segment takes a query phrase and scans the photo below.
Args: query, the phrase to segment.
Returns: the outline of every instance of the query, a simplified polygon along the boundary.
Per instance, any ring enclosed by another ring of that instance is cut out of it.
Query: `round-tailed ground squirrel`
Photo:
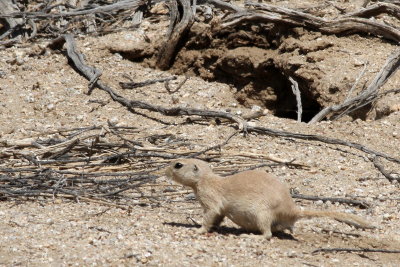
[[[292,232],[294,223],[298,220],[303,218],[320,217],[329,217],[341,222],[349,224],[359,228],[374,228],[372,226],[357,216],[350,214],[332,211],[322,211],[302,210],[296,207],[287,187],[276,178],[268,173],[259,170],[245,171],[226,177],[222,177],[214,173],[210,167],[206,162],[195,159],[179,159],[171,162],[166,172],[167,176],[180,184],[191,187],[194,191],[204,210],[204,217],[202,226],[197,232],[204,233],[210,231],[213,226],[218,226],[226,215],[232,221],[247,230],[261,232],[268,239],[272,237],[272,232],[281,231],[288,229]]]

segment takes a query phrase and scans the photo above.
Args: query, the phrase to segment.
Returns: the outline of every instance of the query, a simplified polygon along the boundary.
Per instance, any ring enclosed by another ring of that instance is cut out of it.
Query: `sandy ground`
[[[307,195],[360,199],[372,205],[368,209],[328,202],[296,200],[298,205],[309,208],[338,210],[358,214],[378,227],[372,230],[361,230],[325,219],[302,220],[297,223],[293,235],[277,235],[268,242],[242,230],[226,219],[216,231],[205,235],[197,235],[194,230],[201,221],[201,206],[190,197],[190,191],[167,180],[162,174],[144,190],[149,194],[164,195],[155,203],[138,198],[138,205],[130,212],[112,207],[63,199],[9,200],[0,202],[0,266],[130,266],[137,265],[162,266],[400,266],[399,254],[384,253],[312,252],[320,248],[343,248],[400,250],[400,205],[399,182],[390,183],[372,164],[368,154],[343,146],[254,134],[236,136],[219,151],[218,162],[212,163],[218,173],[239,161],[252,165],[264,162],[261,156],[251,159],[240,155],[245,152],[291,160],[309,166],[304,169],[283,166],[264,169],[275,174],[295,192]],[[44,132],[67,127],[71,128],[95,125],[106,125],[108,120],[121,125],[138,127],[138,134],[131,139],[146,142],[146,137],[155,134],[171,134],[188,142],[192,150],[199,150],[223,142],[235,130],[227,124],[217,125],[211,121],[200,123],[185,123],[186,117],[164,117],[155,113],[140,111],[148,116],[131,113],[110,99],[103,91],[95,90],[91,96],[86,95],[87,81],[72,69],[63,53],[51,51],[41,55],[40,43],[30,46],[0,50],[0,71],[0,140],[15,140],[39,135]],[[171,76],[170,73],[152,69],[126,59],[109,51],[102,43],[106,37],[78,38],[78,45],[89,64],[103,70],[102,80],[127,98],[168,106],[181,105],[189,107],[229,111],[240,114],[249,113],[250,107],[241,106],[235,96],[235,89],[227,84],[206,81],[198,77],[191,77],[177,93],[169,94],[162,83],[131,90],[121,90],[118,84],[125,73],[137,81]],[[377,120],[341,120],[310,125],[289,119],[275,117],[271,113],[250,122],[255,125],[299,133],[321,135],[359,143],[394,157],[400,158],[400,111]],[[399,165],[383,160],[381,161],[388,170],[399,173]],[[365,59],[376,55],[374,48],[367,49],[361,44]],[[379,57],[379,62],[383,63],[388,53],[386,49]],[[397,73],[388,86],[393,86],[400,79]],[[176,86],[185,76],[179,76],[171,85]],[[356,44],[359,37],[348,37]],[[351,72],[354,77],[359,73],[358,69]],[[107,104],[92,103],[95,99]],[[164,125],[153,119],[163,120]],[[232,161],[232,155],[236,155],[236,161]],[[19,56],[22,61],[14,61]],[[164,192],[176,192],[169,195]]]

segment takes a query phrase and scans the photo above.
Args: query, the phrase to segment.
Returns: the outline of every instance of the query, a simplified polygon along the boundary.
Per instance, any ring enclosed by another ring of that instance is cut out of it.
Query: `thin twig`
[[[286,165],[285,163],[262,163],[240,170],[236,170],[229,172],[223,174],[222,176],[228,176],[233,175],[240,172],[246,171],[253,170],[265,167],[273,167],[277,166]]]
[[[320,248],[313,251],[312,252],[313,254],[323,252],[349,252],[368,253],[400,253],[400,250],[396,250],[378,249],[360,248]]]
[[[302,104],[300,92],[298,85],[298,83],[291,77],[289,77],[289,81],[292,83],[291,87],[292,91],[296,98],[297,104],[297,121],[300,122],[301,122],[302,116]]]
[[[361,72],[360,72],[353,85],[350,89],[346,98],[347,101],[350,97],[351,97],[352,93],[358,84],[362,76],[364,75],[367,68],[368,62],[366,62],[365,61],[364,66]]]
[[[378,91],[395,72],[399,69],[400,65],[400,49],[398,49],[391,54],[379,72],[374,79],[366,89],[356,96],[352,98],[346,100],[341,104],[331,106],[325,108],[317,114],[310,120],[309,124],[318,122],[325,118],[329,114],[333,112],[338,112],[344,110],[346,110],[340,114],[340,116],[356,109],[364,106],[368,103],[377,99]]]
[[[382,174],[383,175],[391,182],[396,181],[400,181],[400,177],[398,178],[395,177],[390,173],[384,169],[383,165],[379,162],[378,157],[375,156],[372,161],[374,165]]]
[[[235,132],[228,136],[228,137],[223,143],[215,145],[198,152],[193,153],[187,156],[187,158],[192,158],[197,157],[211,150],[217,149],[219,150],[224,146],[229,143],[229,142],[232,138],[238,134],[238,133],[236,130]]]
[[[169,84],[169,80],[165,81],[164,85],[169,94],[172,94],[178,92],[185,83],[189,78],[189,76],[185,75],[185,77],[177,86],[175,90],[173,90],[171,89]]]
[[[172,61],[178,45],[182,40],[185,35],[191,27],[194,21],[194,16],[193,12],[191,8],[190,0],[171,0],[170,3],[174,5],[173,13],[171,13],[170,27],[169,27],[167,39],[164,44],[161,48],[158,54],[157,63],[157,67],[163,70],[168,69]]]
[[[34,12],[15,12],[7,14],[0,14],[0,18],[16,18],[37,19],[41,19],[58,18],[62,17],[63,18],[75,16],[79,16],[92,14],[103,13],[114,11],[129,9],[132,11],[136,9],[142,5],[145,4],[145,0],[123,0],[118,2],[107,5],[101,6],[97,6],[94,8],[86,8],[74,10],[75,11],[56,13]]]
[[[167,108],[135,100],[129,100],[116,93],[115,91],[101,81],[97,81],[96,86],[109,94],[112,99],[124,106],[129,110],[132,110],[136,108],[143,109],[160,113],[166,116],[193,115],[208,117],[218,117],[227,119],[238,123],[240,129],[246,132],[247,124],[242,118],[224,111],[213,111],[179,107]],[[52,48],[60,48],[65,41],[67,45],[67,52],[68,56],[73,62],[76,68],[90,81],[96,73],[96,68],[86,65],[83,55],[77,52],[75,42],[73,36],[70,34],[66,34],[54,40],[49,46]]]
[[[292,197],[295,198],[309,200],[314,201],[318,201],[320,200],[324,202],[330,201],[332,203],[338,202],[337,203],[353,205],[358,206],[365,209],[370,207],[370,204],[366,202],[347,198],[326,197],[313,196],[298,194],[292,194]]]
[[[400,159],[387,154],[382,152],[376,151],[358,143],[348,141],[324,136],[307,134],[301,134],[283,131],[268,128],[264,127],[252,126],[248,126],[247,130],[249,133],[254,132],[261,134],[267,134],[265,135],[284,137],[299,139],[313,141],[317,141],[329,144],[341,145],[353,148],[361,151],[368,154],[382,157],[390,161],[400,164]]]
[[[258,12],[251,10],[237,13],[226,18],[221,27],[234,27],[249,21],[253,22],[282,24],[293,27],[299,26],[308,28],[313,30],[317,30],[324,33],[335,34],[340,34],[353,33],[358,31],[363,33],[383,36],[385,38],[396,42],[400,42],[400,31],[399,29],[374,20],[371,20],[354,16],[346,16],[344,15],[336,19],[331,20],[319,17],[292,9],[268,4],[255,3],[251,2],[246,2],[246,6],[250,6],[256,8]]]
[[[172,80],[176,80],[178,78],[175,76],[171,76],[173,77],[169,77],[154,79],[148,80],[141,82],[121,82],[119,83],[122,89],[132,89],[149,85],[156,83],[163,82],[167,82]]]

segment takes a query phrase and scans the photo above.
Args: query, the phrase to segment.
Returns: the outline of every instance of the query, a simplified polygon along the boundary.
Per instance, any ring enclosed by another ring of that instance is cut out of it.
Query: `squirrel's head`
[[[183,185],[188,186],[195,188],[202,177],[213,172],[209,166],[206,162],[196,159],[178,159],[172,161],[168,167],[166,171],[166,175],[170,178],[179,183]]]

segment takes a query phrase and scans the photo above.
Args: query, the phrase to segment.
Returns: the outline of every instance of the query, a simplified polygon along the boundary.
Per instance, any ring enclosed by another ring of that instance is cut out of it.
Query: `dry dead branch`
[[[141,23],[143,16],[143,11],[150,3],[143,0],[123,0],[110,4],[99,3],[94,4],[87,1],[80,2],[79,9],[67,3],[61,3],[54,5],[49,5],[49,3],[44,3],[36,5],[31,5],[27,2],[23,3],[16,2],[17,6],[10,3],[14,1],[4,0],[0,0],[0,20],[7,22],[8,30],[0,35],[0,41],[8,36],[9,40],[1,41],[0,45],[6,46],[10,46],[16,43],[20,43],[24,40],[31,40],[35,37],[51,36],[52,37],[68,32],[98,34],[104,32],[119,31],[124,28],[135,27]],[[25,12],[20,12],[16,6],[24,7]],[[128,22],[125,27],[121,27],[121,22]],[[76,19],[77,15],[83,19]],[[65,12],[60,12],[60,10],[68,10]]]
[[[247,125],[243,119],[227,112],[219,111],[212,111],[179,107],[171,108],[167,108],[160,106],[152,105],[141,101],[129,100],[115,93],[114,90],[100,81],[95,81],[96,86],[102,90],[107,92],[113,100],[126,107],[127,109],[131,110],[138,108],[160,113],[166,116],[187,116],[194,115],[206,117],[221,118],[227,119],[238,123],[240,129],[246,129]],[[49,46],[52,48],[60,48],[66,41],[67,47],[67,52],[69,57],[73,62],[76,68],[90,81],[94,79],[98,71],[94,68],[87,65],[83,59],[83,55],[77,52],[74,39],[72,35],[68,34],[55,39]]]
[[[302,114],[302,105],[300,91],[298,85],[298,83],[291,77],[289,77],[289,79],[292,84],[291,88],[296,98],[297,106],[297,121],[300,122],[301,122]]]
[[[367,68],[368,62],[367,62],[363,64],[365,65],[364,66],[362,70],[358,76],[357,77],[353,85],[350,89],[347,95],[346,100],[350,99],[350,98],[352,94],[352,93],[358,84],[361,78],[365,73]]]
[[[325,136],[314,135],[300,134],[283,131],[276,130],[263,127],[256,127],[248,126],[248,132],[255,132],[260,134],[264,134],[272,136],[283,137],[306,140],[311,141],[316,141],[324,143],[331,144],[341,145],[353,148],[368,154],[382,157],[390,161],[400,164],[400,159],[378,151],[373,150],[363,145],[356,143],[338,139],[334,138],[330,138]]]
[[[385,177],[391,182],[396,181],[400,181],[400,176],[396,178],[393,174],[385,170],[384,166],[379,162],[378,157],[374,157],[372,161],[374,165],[384,176]]]
[[[170,4],[170,26],[168,32],[166,41],[160,50],[158,55],[157,66],[163,70],[168,69],[173,58],[176,53],[177,46],[180,41],[188,31],[192,25],[194,21],[194,17],[189,0],[173,0],[169,2]],[[178,4],[181,8],[181,13],[179,13]]]
[[[369,208],[371,205],[368,203],[364,201],[356,200],[347,198],[327,197],[312,196],[299,194],[292,194],[293,199],[294,198],[307,200],[316,201],[320,200],[324,202],[330,201],[331,203],[335,203],[335,202],[343,204],[347,204],[357,206],[364,209]]]
[[[186,82],[189,78],[189,76],[185,76],[185,78],[177,85],[175,89],[172,90],[170,87],[169,81],[165,81],[164,85],[169,94],[172,94],[178,92],[181,88]]]
[[[44,136],[35,140],[21,142],[8,142],[9,146],[4,149],[0,150],[0,198],[5,199],[9,198],[44,197],[62,197],[120,207],[114,203],[109,203],[110,199],[119,199],[125,209],[134,204],[122,194],[127,191],[132,192],[137,191],[140,185],[153,181],[158,177],[156,173],[165,164],[162,160],[158,161],[153,159],[169,157],[167,153],[158,153],[138,151],[119,137],[116,133],[130,135],[137,130],[115,127],[111,127],[112,131],[104,131],[104,127],[88,127],[88,129],[72,129],[68,131],[59,130],[58,134],[66,138],[56,139]],[[144,165],[139,161],[135,161],[134,158],[153,158]]]
[[[1,40],[10,35],[14,43],[16,42],[20,42],[21,40],[21,36],[17,36],[20,35],[15,32],[23,25],[23,20],[19,18],[7,17],[7,13],[8,14],[19,11],[16,5],[13,4],[11,0],[0,0],[0,18],[4,18],[0,20],[0,26],[2,21],[4,20],[7,25],[5,28],[5,32],[0,35],[0,40]],[[4,45],[9,45],[6,43],[1,43]],[[0,29],[3,31],[2,26]]]
[[[341,145],[353,148],[374,156],[379,156],[385,158],[390,161],[400,164],[400,159],[391,156],[381,152],[373,150],[361,144],[323,136],[299,134],[271,129],[264,127],[250,126],[241,118],[227,112],[195,109],[178,107],[172,108],[164,108],[166,107],[152,105],[144,102],[133,100],[129,100],[117,94],[108,86],[97,80],[96,86],[102,90],[106,91],[114,101],[116,101],[130,110],[137,108],[157,112],[166,116],[192,116],[190,115],[202,116],[210,118],[221,118],[238,123],[240,129],[244,131],[280,137],[285,137],[313,141],[317,141],[329,144],[334,144]],[[94,68],[87,66],[83,59],[83,55],[77,52],[74,40],[72,35],[64,35],[53,42],[49,47],[56,48],[60,48],[63,43],[66,42],[68,55],[73,62],[76,68],[89,80],[91,80],[95,74]],[[392,61],[390,70],[385,68],[386,78],[389,77],[394,63]],[[373,84],[378,84],[382,83],[382,77],[380,76],[374,80]]]
[[[124,0],[111,4],[102,6],[98,6],[93,8],[84,8],[70,11],[70,12],[53,13],[37,12],[13,12],[5,14],[1,14],[0,18],[14,18],[35,19],[45,19],[65,17],[79,16],[91,14],[103,13],[107,13],[113,11],[126,10],[130,10],[131,12],[135,10],[140,6],[146,3],[145,1],[141,0]]]
[[[364,90],[358,95],[352,98],[347,99],[341,104],[336,105],[327,107],[322,110],[311,119],[309,123],[313,123],[318,122],[325,118],[329,114],[335,112],[340,112],[339,117],[343,115],[360,108],[370,103],[376,99],[378,95],[378,91],[395,72],[399,69],[400,65],[400,49],[398,49],[393,53],[391,54],[384,65],[380,71],[375,77],[368,87]]]
[[[244,11],[245,9],[233,4],[219,0],[201,0],[203,1],[199,1],[199,3],[205,2],[210,4],[223,10],[238,12]]]
[[[178,78],[175,76],[171,76],[173,77],[168,77],[156,79],[147,80],[142,82],[133,82],[135,81],[127,82],[121,82],[119,83],[122,89],[132,89],[149,85],[156,83],[163,82],[167,82],[172,80],[176,80]]]
[[[375,4],[361,9],[355,12],[352,12],[345,15],[345,17],[369,17],[376,16],[382,14],[388,14],[399,19],[400,19],[400,7],[394,4],[390,3],[384,3],[380,2]]]
[[[321,249],[317,249],[312,252],[313,254],[317,253],[326,252],[350,252],[363,253],[400,253],[400,250],[394,250],[378,249],[360,248],[319,248]]]
[[[53,198],[59,197],[100,204],[129,210],[134,205],[140,205],[156,201],[156,199],[181,194],[183,192],[174,192],[162,194],[141,194],[141,186],[146,184],[151,187],[155,179],[159,177],[161,169],[172,159],[180,157],[192,157],[204,155],[212,150],[217,150],[228,143],[238,132],[234,132],[224,143],[196,152],[184,148],[191,143],[183,142],[175,149],[161,146],[155,147],[143,147],[139,141],[132,141],[133,145],[126,143],[124,136],[134,136],[138,129],[132,127],[123,127],[113,126],[103,127],[96,126],[87,128],[69,129],[62,129],[33,138],[6,142],[4,147],[0,152],[0,199]],[[241,157],[254,162],[253,155],[242,155]],[[63,138],[51,138],[55,133]],[[211,152],[206,157],[214,157]]]
[[[244,12],[238,12],[227,17],[222,24],[222,28],[229,27],[233,27],[248,22],[275,23],[289,25],[294,27],[297,26],[303,27],[329,34],[344,34],[360,32],[377,36],[382,36],[397,43],[400,42],[400,30],[382,23],[363,18],[346,16],[340,17],[334,20],[328,20],[302,12],[294,10],[288,8],[284,8],[272,5],[256,3],[246,3],[247,6],[256,8],[253,10],[248,10]]]

